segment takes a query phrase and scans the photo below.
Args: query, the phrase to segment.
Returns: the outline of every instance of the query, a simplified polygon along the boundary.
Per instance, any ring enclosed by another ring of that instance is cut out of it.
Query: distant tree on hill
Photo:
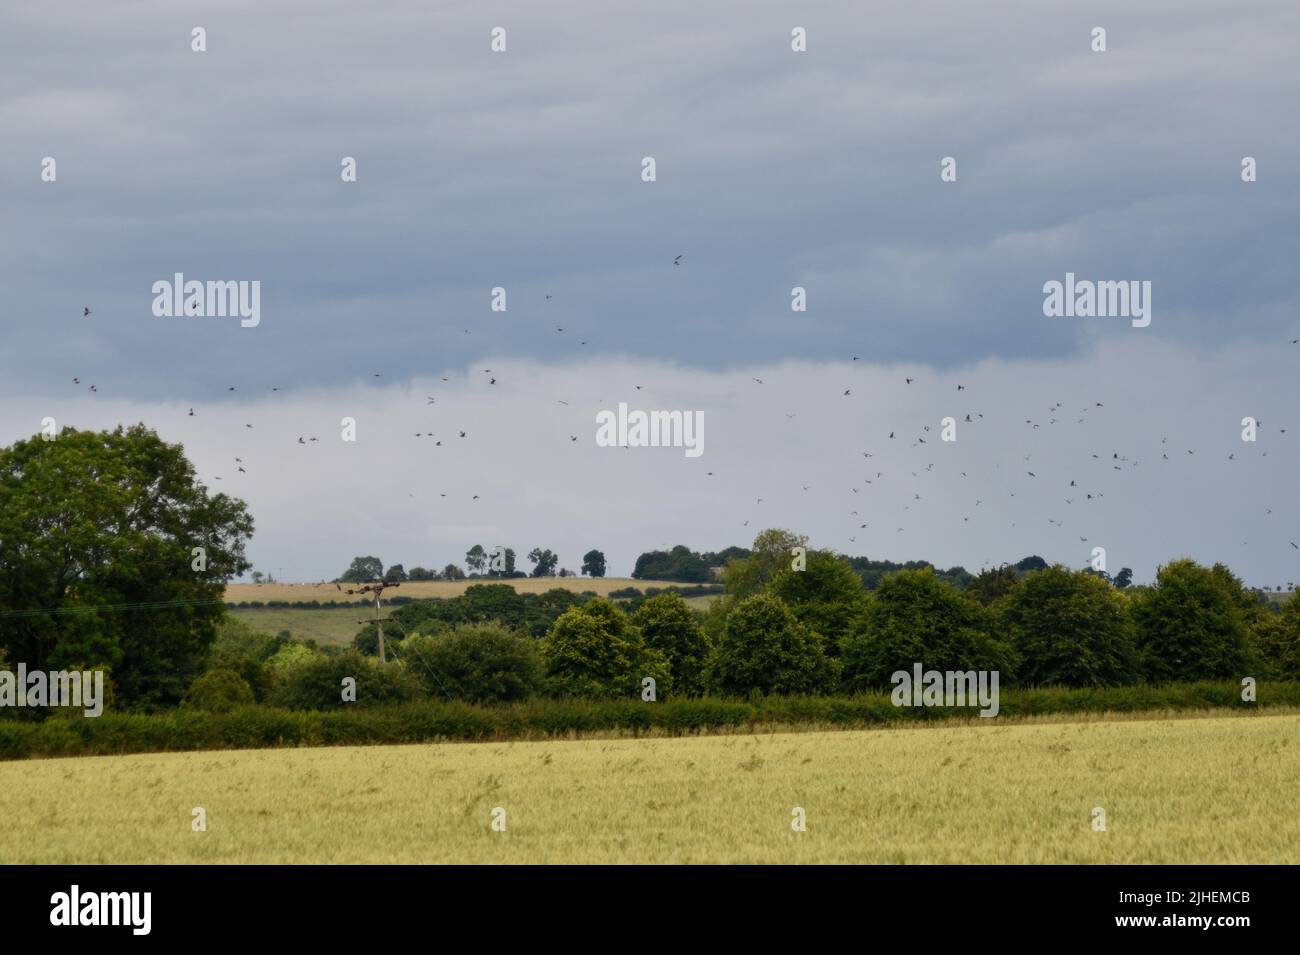
[[[750,549],[732,545],[718,552],[705,552],[700,555],[702,560],[711,567],[724,567],[731,559],[744,559],[750,557],[752,553]]]
[[[1132,585],[1133,572],[1131,568],[1124,567],[1114,576],[1113,583],[1116,588],[1122,590],[1127,588]]]
[[[1015,569],[1022,573],[1045,569],[1049,566],[1045,560],[1036,555],[1024,558],[1015,565]]]
[[[497,570],[492,567],[494,558],[489,559],[487,576],[493,578],[511,578],[527,576],[516,570],[516,554],[513,549],[506,547],[503,554],[504,570]]]
[[[339,579],[341,582],[354,583],[363,583],[381,580],[383,576],[384,566],[379,558],[372,556],[363,557],[359,556],[354,558],[350,566]]]
[[[531,575],[536,578],[550,576],[554,576],[556,566],[558,562],[558,556],[548,549],[535,547],[528,555],[528,560],[535,565]]]
[[[669,551],[652,551],[641,554],[637,559],[632,576],[637,579],[655,579],[685,582],[704,582],[712,579],[712,571],[708,564],[703,561],[699,555],[683,545],[677,545]]]
[[[481,573],[483,570],[488,560],[488,556],[481,544],[476,544],[465,554],[465,563],[472,573]]]
[[[408,575],[409,581],[429,581],[437,579],[438,575],[436,571],[431,570],[418,566],[412,568]]]
[[[458,565],[448,563],[442,573],[443,579],[450,580],[461,580],[466,579],[466,574]]]
[[[606,573],[606,557],[601,551],[593,549],[584,554],[581,573],[596,578],[604,577]]]
[[[399,563],[389,567],[385,573],[383,579],[386,582],[402,582],[409,579],[403,565]]]

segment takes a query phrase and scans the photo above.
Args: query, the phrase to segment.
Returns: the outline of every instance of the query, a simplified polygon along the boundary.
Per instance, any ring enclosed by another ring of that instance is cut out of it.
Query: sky
[[[642,551],[679,544],[714,551],[781,525],[843,553],[978,568],[1035,554],[1083,567],[1096,545],[1143,581],[1174,556],[1225,561],[1254,585],[1283,586],[1300,575],[1300,520],[1295,501],[1300,295],[1296,287],[1300,9],[1293,3],[882,3],[665,2],[636,8],[579,0],[566,3],[64,3],[7,3],[0,10],[0,444],[36,433],[45,417],[82,429],[143,421],[185,447],[205,484],[247,500],[258,527],[248,552],[255,566],[288,580],[333,579],[359,553],[410,566],[458,562],[472,545],[552,548],[573,571],[593,546],[623,575]],[[595,415],[618,406],[703,414],[705,450],[598,447]],[[1045,316],[1043,285],[1069,273],[1091,280],[1151,282],[1151,320]],[[260,319],[155,316],[153,284],[181,272],[187,279],[260,282]],[[1240,439],[1246,416],[1261,422],[1255,442]],[[343,417],[356,419],[356,441],[341,440]],[[793,288],[805,289],[807,311],[791,311]],[[341,177],[343,157],[356,159],[356,182]],[[941,178],[943,157],[956,159],[956,181]],[[1243,157],[1255,159],[1256,181],[1242,181]],[[806,30],[806,51],[791,50],[794,28]],[[951,415],[957,440],[938,437]]]

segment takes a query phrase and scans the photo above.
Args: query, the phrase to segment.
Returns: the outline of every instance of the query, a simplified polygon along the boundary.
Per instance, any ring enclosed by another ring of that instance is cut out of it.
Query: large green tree
[[[802,623],[826,639],[828,653],[837,654],[840,641],[847,635],[856,619],[867,608],[868,596],[860,578],[844,558],[823,550],[809,550],[803,562],[778,570],[769,582],[768,591],[783,600]]]
[[[25,662],[29,668],[109,667],[118,700],[135,706],[178,702],[202,665],[223,613],[224,584],[251,568],[243,552],[254,525],[242,501],[209,490],[199,482],[180,444],[168,444],[142,424],[105,433],[64,429],[55,439],[32,438],[0,450],[0,643],[11,663]]]
[[[900,670],[911,672],[915,663],[940,671],[997,670],[1005,684],[1013,668],[1014,652],[990,635],[992,621],[988,611],[974,599],[926,569],[898,571],[883,578],[865,614],[841,644],[846,685],[854,690],[888,686],[893,673]]]
[[[1170,562],[1158,569],[1155,584],[1141,593],[1133,612],[1138,629],[1138,640],[1148,680],[1156,682],[1234,678],[1243,675],[1248,659],[1247,634],[1257,615],[1253,598],[1243,589],[1241,582],[1221,563],[1207,568],[1187,558]]]
[[[611,601],[599,599],[570,608],[558,617],[542,643],[543,660],[552,692],[588,698],[638,698],[641,692],[643,678],[655,679],[657,694],[662,695],[672,687],[668,661],[662,653],[646,646],[638,629],[623,610]]]
[[[1137,682],[1141,675],[1132,623],[1126,598],[1101,578],[1085,571],[1072,571],[1058,564],[1045,570],[1030,572],[1013,587],[1000,606],[1000,620],[1021,658],[1017,673],[1020,682],[1033,685],[1112,686]]]
[[[664,654],[671,668],[673,688],[680,694],[702,695],[706,688],[707,669],[712,653],[712,646],[696,615],[679,595],[674,593],[662,593],[647,599],[633,615],[633,623],[640,629],[645,645]]]
[[[768,693],[819,693],[832,691],[839,679],[839,665],[836,659],[827,655],[823,638],[800,622],[782,600],[769,594],[760,594],[739,600],[728,612],[716,652],[713,669],[713,681],[718,688],[729,694]]]

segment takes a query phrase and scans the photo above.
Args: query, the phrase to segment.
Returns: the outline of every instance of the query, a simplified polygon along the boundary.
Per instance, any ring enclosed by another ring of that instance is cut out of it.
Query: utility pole
[[[362,620],[357,622],[361,624],[372,623],[376,624],[378,635],[378,651],[381,662],[386,662],[385,644],[382,623],[385,618],[380,617],[381,611],[380,602],[383,591],[388,587],[399,587],[400,583],[396,581],[381,581],[371,584],[367,584],[359,588],[343,590],[341,586],[335,584],[337,588],[349,595],[373,593],[375,602],[375,616],[373,620]]]

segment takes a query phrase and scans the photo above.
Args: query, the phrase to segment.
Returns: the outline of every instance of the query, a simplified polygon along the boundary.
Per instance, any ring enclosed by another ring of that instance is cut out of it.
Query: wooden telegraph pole
[[[382,623],[386,618],[381,617],[380,601],[383,591],[389,587],[397,588],[401,584],[396,581],[380,581],[372,584],[367,584],[359,588],[345,590],[340,586],[335,584],[339,590],[349,595],[373,593],[375,602],[375,617],[371,620],[362,620],[357,622],[361,624],[372,623],[376,624],[378,635],[378,651],[381,662],[386,662],[385,644]]]

